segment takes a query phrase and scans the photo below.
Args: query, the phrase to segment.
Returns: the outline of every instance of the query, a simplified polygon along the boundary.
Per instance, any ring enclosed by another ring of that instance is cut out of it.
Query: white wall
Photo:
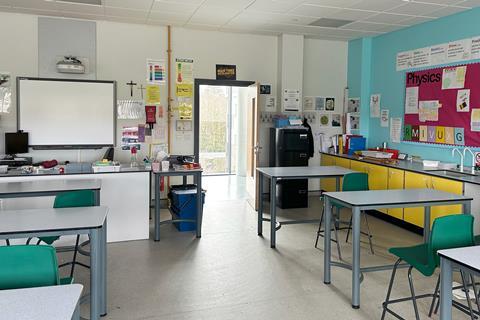
[[[336,98],[335,113],[343,113],[343,108],[344,90],[347,85],[347,66],[348,44],[347,42],[312,39],[306,38],[304,44],[304,61],[303,84],[303,96],[331,96]],[[318,116],[316,122],[312,127],[313,132],[322,132],[329,136],[336,134],[342,133],[341,128],[320,128]],[[320,157],[318,151],[319,145],[316,143],[314,158],[310,158],[309,165],[320,165]],[[309,190],[319,190],[320,186],[318,181],[311,181],[309,185]]]
[[[274,36],[268,36],[177,28],[172,28],[172,61],[176,58],[194,58],[194,77],[215,79],[215,64],[237,64],[237,80],[250,80],[272,85],[272,95],[276,96],[278,92],[279,64],[279,38]],[[97,79],[116,80],[118,83],[118,98],[122,99],[130,97],[130,91],[126,83],[131,80],[144,85],[146,76],[145,63],[147,58],[167,59],[167,36],[166,27],[98,21],[97,26]],[[346,85],[347,42],[340,42],[310,39],[305,38],[304,46],[303,95],[334,95],[337,99],[337,108],[342,106],[343,90]],[[10,71],[14,79],[17,75],[28,76],[38,76],[37,55],[37,16],[20,14],[0,13],[0,30],[15,30],[15,32],[0,32],[0,44],[2,51],[0,58],[0,71]],[[36,160],[55,158],[59,160],[75,160],[92,161],[101,156],[103,151],[93,151],[38,151],[34,153]],[[10,114],[0,116],[0,154],[3,153],[3,132],[16,130],[15,106]],[[177,154],[186,153],[193,153],[193,139],[186,141],[176,141],[176,132],[172,129],[172,152]],[[262,166],[268,162],[268,128],[272,125],[263,122],[259,138],[264,147],[260,160]],[[120,141],[120,128],[125,125],[135,125],[145,120],[125,121],[117,122],[117,141]],[[120,160],[129,161],[128,153],[117,148],[116,155]],[[167,87],[161,86],[162,105],[167,106]],[[310,165],[319,165],[319,157],[310,161]],[[134,97],[139,98],[141,93],[135,89]],[[313,126],[314,131],[319,130],[318,121]],[[336,133],[329,129],[328,134]],[[280,107],[277,102],[278,112]]]

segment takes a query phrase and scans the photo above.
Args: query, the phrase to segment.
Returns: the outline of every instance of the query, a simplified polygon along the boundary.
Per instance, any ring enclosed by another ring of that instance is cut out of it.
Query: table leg
[[[258,218],[257,231],[258,235],[262,235],[263,233],[263,175],[260,171],[258,174],[259,183],[258,184],[258,191],[257,195],[258,199],[258,213],[257,211]]]
[[[359,207],[352,207],[352,218],[353,250],[352,273],[352,308],[356,309],[360,308],[360,227],[361,215],[362,213]]]
[[[100,248],[101,250],[100,255],[101,269],[100,267],[102,273],[101,278],[101,294],[100,292],[101,303],[100,307],[101,317],[106,316],[107,312],[107,219],[106,219],[100,231]]]
[[[95,190],[94,195],[94,202],[95,206],[100,206],[100,190]]]
[[[451,262],[447,259],[441,257],[440,261],[441,267],[440,300],[440,320],[452,320],[452,267]]]
[[[331,222],[332,208],[329,196],[324,196],[324,222],[325,220],[324,229],[324,284],[331,284]]]
[[[471,201],[465,201],[463,204],[464,215],[465,214],[471,214]]]
[[[277,178],[273,177],[271,178],[270,191],[270,214],[271,216],[270,221],[270,225],[271,233],[270,231],[271,248],[275,248],[276,244],[276,188]]]
[[[90,256],[91,260],[90,275],[90,320],[98,320],[99,318],[101,306],[101,278],[102,274],[101,257],[101,235],[99,229],[92,229],[90,234],[91,240],[91,251]]]
[[[430,228],[431,212],[431,208],[430,206],[426,206],[424,209],[424,229],[423,234],[424,242],[427,243],[428,243],[430,236]]]
[[[154,228],[154,240],[159,242],[160,238],[160,174],[156,173],[154,175],[154,187],[155,201]]]
[[[197,187],[197,214],[196,233],[196,237],[199,238],[201,237],[201,232],[203,216],[203,203],[202,182],[202,173],[200,172],[196,174],[197,179],[196,183]]]
[[[336,217],[334,221],[335,226],[338,230],[340,227],[340,207],[336,206],[338,207],[335,207],[335,217]],[[336,177],[336,191],[339,192],[340,190],[340,177]],[[338,239],[337,240],[338,242]]]

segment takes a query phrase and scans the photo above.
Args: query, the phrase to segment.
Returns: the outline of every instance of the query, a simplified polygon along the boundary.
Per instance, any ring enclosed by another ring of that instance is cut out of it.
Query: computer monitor
[[[23,153],[28,153],[29,149],[28,148],[28,133],[20,132],[16,132],[14,133],[5,133],[5,154],[10,155],[22,154]]]

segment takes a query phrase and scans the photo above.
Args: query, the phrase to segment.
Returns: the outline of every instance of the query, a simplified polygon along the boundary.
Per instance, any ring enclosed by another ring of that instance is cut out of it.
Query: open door
[[[257,178],[257,174],[256,169],[259,162],[259,155],[261,151],[259,140],[259,127],[260,121],[259,98],[259,84],[256,83],[249,86],[246,94],[247,96],[247,141],[246,145],[247,165],[246,190],[249,197],[249,201],[253,207],[257,210],[259,202],[257,195],[258,186],[259,182]]]

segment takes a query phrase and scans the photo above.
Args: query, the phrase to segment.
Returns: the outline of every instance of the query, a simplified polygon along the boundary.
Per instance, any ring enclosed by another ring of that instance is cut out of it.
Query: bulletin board
[[[406,83],[404,127],[404,141],[410,141],[422,143],[452,145],[463,145],[475,147],[480,147],[480,62],[449,67],[444,67],[413,72],[407,72],[406,77]]]

